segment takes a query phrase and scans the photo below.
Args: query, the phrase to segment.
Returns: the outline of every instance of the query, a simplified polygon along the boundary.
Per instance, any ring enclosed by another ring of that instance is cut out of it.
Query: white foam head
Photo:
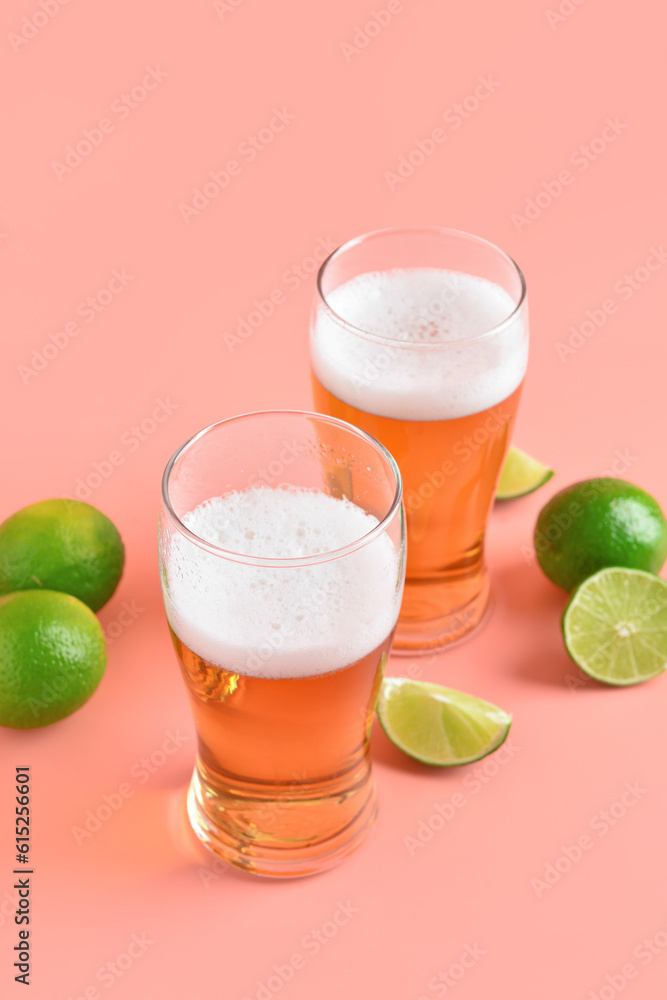
[[[352,553],[312,565],[280,567],[250,565],[208,552],[180,533],[173,535],[164,559],[167,578],[165,604],[170,625],[184,643],[203,658],[224,669],[246,675],[278,678],[324,674],[354,663],[377,647],[395,626],[400,603],[400,558],[386,531]],[[257,487],[208,500],[181,519],[195,535],[229,552],[266,559],[293,559],[335,551],[363,537],[377,525],[379,520],[351,502],[311,490]]]
[[[436,268],[416,268],[364,273],[327,293],[328,309],[321,303],[314,317],[311,339],[312,366],[319,381],[339,399],[364,411],[397,419],[420,420],[452,419],[478,413],[503,401],[520,385],[526,371],[528,346],[525,325],[525,308],[489,338],[477,339],[509,320],[517,306],[505,288],[480,277]],[[384,344],[363,335],[360,331],[390,340]],[[354,330],[335,319],[341,316]]]

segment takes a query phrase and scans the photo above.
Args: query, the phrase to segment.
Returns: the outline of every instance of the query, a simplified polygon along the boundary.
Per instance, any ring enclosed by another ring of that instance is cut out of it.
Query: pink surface
[[[235,0],[180,5],[6,0],[0,18],[4,35],[1,186],[3,481],[0,518],[35,500],[78,492],[117,522],[129,552],[124,579],[100,618],[114,638],[105,679],[91,701],[72,717],[38,732],[0,731],[0,993],[26,996],[14,977],[12,782],[15,765],[31,765],[33,814],[32,997],[41,1000],[111,997],[321,1000],[520,997],[659,1000],[667,978],[664,739],[667,680],[619,691],[580,681],[559,637],[564,595],[542,576],[530,553],[533,518],[548,496],[570,481],[610,470],[634,480],[667,504],[664,458],[664,290],[663,35],[648,1],[440,4],[432,0],[329,4]],[[400,756],[376,728],[372,749],[382,808],[367,844],[343,866],[314,879],[274,884],[225,870],[192,844],[182,814],[194,749],[193,727],[164,620],[156,564],[156,523],[160,477],[167,459],[185,438],[211,421],[252,409],[309,406],[307,337],[315,255],[359,233],[384,226],[431,223],[476,232],[511,252],[526,274],[531,309],[532,355],[515,441],[559,471],[544,491],[494,510],[487,553],[496,593],[494,617],[475,640],[443,656],[391,663],[390,670],[462,687],[515,713],[510,753],[452,772],[426,769]],[[90,837],[80,835],[88,814],[108,817]]]

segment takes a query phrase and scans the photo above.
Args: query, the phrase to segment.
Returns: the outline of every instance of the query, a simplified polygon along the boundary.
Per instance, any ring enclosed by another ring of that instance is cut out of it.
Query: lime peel
[[[542,570],[551,581],[569,592],[589,577],[606,567],[623,567],[658,574],[667,556],[667,521],[657,500],[642,489],[624,480],[606,477],[576,482],[554,494],[539,513],[535,527],[534,541],[537,560]]]
[[[98,619],[88,606],[71,595],[47,590],[23,590],[0,597],[0,725],[18,729],[39,728],[66,717],[79,708],[91,697],[101,680],[106,668],[106,650],[104,633]]]
[[[516,498],[535,491],[551,479],[555,475],[554,471],[514,446],[510,446],[503,467],[495,499],[503,500]]]
[[[99,610],[112,596],[122,575],[124,563],[124,545],[116,527],[100,510],[83,502],[61,498],[36,502],[21,509],[0,524],[0,595],[39,588],[71,594],[84,602],[94,611]]]

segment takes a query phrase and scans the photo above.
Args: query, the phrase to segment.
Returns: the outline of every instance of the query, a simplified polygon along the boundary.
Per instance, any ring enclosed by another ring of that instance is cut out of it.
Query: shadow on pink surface
[[[90,822],[86,828],[72,827],[76,855],[80,850],[84,858],[77,857],[77,865],[81,860],[95,870],[95,880],[132,883],[140,877],[142,881],[173,876],[181,876],[206,888],[224,876],[232,875],[247,881],[249,877],[236,871],[204,847],[192,830],[187,813],[187,783],[176,789],[142,789],[125,801],[107,821]]]

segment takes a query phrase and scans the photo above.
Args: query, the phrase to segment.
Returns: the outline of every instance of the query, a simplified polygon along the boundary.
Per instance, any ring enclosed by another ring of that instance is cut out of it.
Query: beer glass
[[[376,798],[369,756],[370,726],[400,606],[404,576],[404,531],[400,474],[391,454],[368,434],[335,418],[296,411],[273,411],[235,416],[204,429],[180,448],[168,463],[163,479],[159,548],[161,580],[166,613],[195,721],[199,748],[188,800],[189,817],[196,834],[209,848],[237,867],[265,876],[304,876],[335,865],[359,844],[376,814]]]
[[[409,653],[441,648],[464,636],[483,620],[489,599],[489,582],[484,563],[484,530],[510,440],[527,365],[528,327],[525,280],[516,264],[496,246],[467,233],[435,228],[380,230],[350,241],[333,252],[319,271],[311,328],[311,356],[315,409],[356,424],[381,441],[396,458],[403,480],[408,534],[406,586],[393,649]]]

